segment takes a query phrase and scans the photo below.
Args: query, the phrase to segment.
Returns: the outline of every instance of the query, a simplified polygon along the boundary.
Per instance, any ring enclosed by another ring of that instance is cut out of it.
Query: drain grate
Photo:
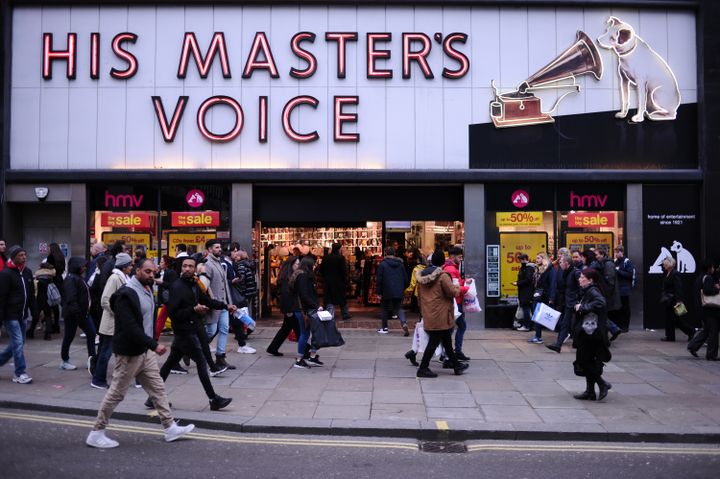
[[[420,448],[423,452],[436,453],[467,453],[467,447],[464,443],[460,442],[443,441],[439,442],[434,442],[429,441],[420,443]]]

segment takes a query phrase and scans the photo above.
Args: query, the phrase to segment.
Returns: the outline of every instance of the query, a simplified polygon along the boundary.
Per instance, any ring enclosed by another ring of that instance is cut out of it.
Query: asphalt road
[[[52,477],[57,478],[97,478],[170,477],[174,479],[229,477],[250,478],[331,478],[335,477],[370,478],[437,478],[444,477],[553,478],[563,477],[620,478],[714,478],[720,469],[720,445],[700,445],[476,441],[453,445],[467,450],[463,453],[434,453],[422,451],[416,441],[399,439],[254,435],[197,429],[188,438],[169,444],[163,441],[160,426],[115,420],[107,434],[120,442],[119,449],[97,450],[85,446],[84,440],[92,424],[92,418],[39,412],[0,409],[0,475],[3,479]]]

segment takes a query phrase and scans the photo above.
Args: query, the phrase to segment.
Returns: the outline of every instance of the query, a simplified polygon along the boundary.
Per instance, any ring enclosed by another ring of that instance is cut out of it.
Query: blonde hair
[[[538,270],[540,274],[544,273],[544,271],[548,268],[550,261],[549,263],[549,258],[547,254],[543,252],[541,252],[536,256],[536,260],[538,256],[539,257],[542,258],[542,264],[538,264]]]
[[[676,265],[676,262],[674,258],[670,257],[666,257],[662,262],[662,265],[666,267],[668,269],[674,269]]]

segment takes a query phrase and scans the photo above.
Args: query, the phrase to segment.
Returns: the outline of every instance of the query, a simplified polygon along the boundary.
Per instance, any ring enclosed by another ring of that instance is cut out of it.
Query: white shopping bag
[[[429,337],[425,331],[422,320],[416,324],[413,339],[413,344],[412,349],[417,353],[421,354],[425,351],[427,344],[429,340]],[[439,345],[434,353],[434,356],[440,356],[443,351],[442,345]]]
[[[476,298],[477,296],[477,292],[475,283],[472,279],[468,279],[464,285],[468,287],[468,291],[465,293],[464,297],[467,298]]]
[[[538,303],[535,308],[534,313],[531,320],[545,327],[550,330],[554,330],[561,315],[561,312],[555,310],[549,306],[543,303]]]
[[[464,312],[469,313],[479,312],[482,311],[479,301],[477,297],[470,297],[465,295],[463,299],[463,306]]]

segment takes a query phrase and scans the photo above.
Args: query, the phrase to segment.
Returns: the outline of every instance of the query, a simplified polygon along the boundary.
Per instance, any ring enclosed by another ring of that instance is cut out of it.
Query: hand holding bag
[[[681,317],[687,314],[689,312],[683,302],[678,302],[673,308],[676,316]]]
[[[546,304],[544,303],[537,303],[534,313],[532,317],[532,321],[541,325],[552,331],[554,330],[561,315],[561,312],[555,310]]]

